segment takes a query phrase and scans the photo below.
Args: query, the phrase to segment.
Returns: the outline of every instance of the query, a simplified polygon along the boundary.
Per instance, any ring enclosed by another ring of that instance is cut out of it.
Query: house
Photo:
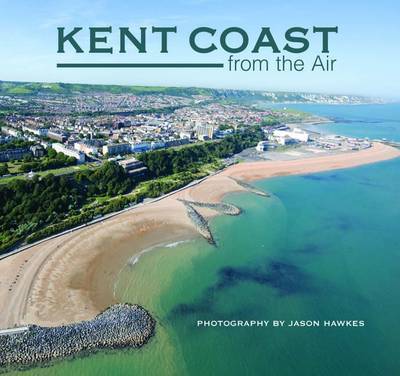
[[[147,167],[145,167],[144,163],[140,161],[135,158],[132,158],[124,160],[118,162],[119,165],[124,168],[125,172],[132,176],[136,176],[136,177],[144,175],[147,171]]]
[[[43,146],[41,145],[34,145],[30,147],[30,149],[34,157],[38,158],[39,157],[43,157],[45,155],[45,151]]]
[[[84,163],[85,161],[85,154],[72,148],[65,146],[62,144],[58,143],[54,143],[53,145],[52,143],[52,148],[57,152],[59,152],[71,157],[73,157],[77,159],[78,164]]]
[[[109,156],[114,155],[122,154],[126,154],[131,152],[131,145],[128,143],[117,143],[113,144],[103,145],[102,150],[103,155],[108,154]]]
[[[31,151],[27,148],[17,148],[15,149],[10,149],[2,151],[0,151],[0,162],[6,162],[12,160],[19,160],[32,155]]]

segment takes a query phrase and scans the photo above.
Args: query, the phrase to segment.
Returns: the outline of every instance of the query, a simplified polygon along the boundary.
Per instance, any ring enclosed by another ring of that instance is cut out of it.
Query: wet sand
[[[199,236],[186,214],[184,206],[177,198],[203,202],[219,202],[226,193],[245,190],[230,177],[249,181],[276,176],[311,173],[335,169],[347,168],[394,158],[400,156],[400,150],[376,142],[371,148],[361,151],[283,161],[268,161],[245,163],[235,165],[195,185],[155,202],[140,206],[93,225],[42,243],[20,253],[0,261],[0,328],[4,328],[33,323],[44,326],[52,326],[91,319],[93,316],[116,302],[113,292],[114,284],[119,272],[132,256],[139,254],[142,250],[153,247]],[[210,209],[200,208],[200,213],[208,217],[217,214]]]

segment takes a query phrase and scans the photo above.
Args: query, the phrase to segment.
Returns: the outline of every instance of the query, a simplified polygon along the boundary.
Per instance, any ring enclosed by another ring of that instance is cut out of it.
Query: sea
[[[236,217],[221,216],[212,220],[210,225],[217,243],[215,247],[200,238],[158,248],[143,254],[137,262],[124,268],[115,287],[117,296],[121,301],[141,304],[149,310],[157,320],[156,335],[140,350],[110,350],[62,361],[10,374],[35,375],[105,375],[199,375],[344,376],[391,376],[400,374],[399,340],[400,328],[400,158],[350,169],[336,170],[311,175],[279,177],[256,182],[257,187],[271,193],[271,197],[267,198],[248,193],[237,193],[226,196],[225,200],[242,208],[243,214]],[[379,105],[300,105],[286,106],[332,118],[337,123],[313,126],[319,132],[341,134],[354,137],[383,138],[400,142],[400,104]],[[289,326],[291,321],[304,322],[312,326]],[[327,323],[350,322],[351,326],[324,325]],[[268,325],[250,325],[251,322],[268,322]]]

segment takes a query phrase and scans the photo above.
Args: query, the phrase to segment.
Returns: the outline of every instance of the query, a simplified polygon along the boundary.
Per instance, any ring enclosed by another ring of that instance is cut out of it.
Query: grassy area
[[[39,176],[45,176],[49,174],[58,175],[69,174],[90,169],[95,169],[98,165],[94,163],[88,163],[90,164],[85,164],[60,168],[56,169],[52,169],[45,171],[41,171],[33,173]],[[0,184],[4,184],[8,183],[13,180],[18,179],[27,179],[28,174],[22,174],[24,175],[19,175],[0,178]],[[7,162],[10,169],[10,172],[12,172],[11,167],[11,162]],[[13,166],[14,170],[17,166]]]
[[[164,189],[163,194],[168,193],[173,190],[177,189],[188,184],[194,180],[200,179],[224,167],[223,163],[219,161],[212,163],[206,164],[198,168],[198,171],[189,174],[185,173],[179,173],[142,182],[130,192],[124,195],[119,195],[114,197],[106,196],[98,196],[91,202],[82,207],[82,211],[95,208],[100,208],[108,205],[114,201],[120,200],[124,198],[128,200],[127,202],[135,202],[138,197],[147,197],[154,184],[158,185],[158,188]]]
[[[10,174],[16,174],[20,172],[19,169],[20,164],[21,166],[21,162],[13,161],[9,161],[11,162],[7,162],[8,169],[9,169]],[[6,163],[1,163],[1,165],[2,165],[6,164]]]
[[[74,173],[80,171],[84,171],[90,169],[96,169],[99,165],[95,163],[88,163],[86,164],[59,168],[57,169],[52,169],[45,171],[38,171],[33,174],[40,176],[45,176],[49,174],[57,175],[61,175]],[[222,163],[218,161],[217,162],[203,165],[199,169],[202,173],[209,174],[221,168],[222,168]],[[8,183],[13,180],[18,179],[27,179],[29,174],[22,174],[20,175],[10,176],[8,177],[0,178],[0,184],[4,184]],[[19,173],[19,166],[22,162],[7,162],[9,169],[12,174],[16,174]],[[109,197],[101,198],[99,196],[100,203],[103,203],[104,200],[109,200]],[[187,146],[192,146],[190,145],[184,145]]]
[[[213,93],[213,89],[197,88],[189,87],[185,88],[175,87],[166,87],[156,86],[152,87],[148,86],[133,86],[111,85],[74,84],[62,83],[19,82],[0,81],[0,94],[7,95],[26,95],[49,94],[61,94],[65,95],[91,93],[102,92],[116,94],[127,93],[139,95],[152,94],[161,94],[181,96],[202,95],[209,95]]]

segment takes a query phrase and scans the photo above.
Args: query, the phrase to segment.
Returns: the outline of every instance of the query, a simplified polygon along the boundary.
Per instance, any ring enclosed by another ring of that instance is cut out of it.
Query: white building
[[[58,143],[53,143],[52,146],[52,148],[56,151],[64,154],[68,156],[76,158],[78,162],[78,164],[84,163],[85,161],[85,154],[72,148],[67,147],[62,144]]]
[[[140,143],[135,143],[131,144],[131,152],[134,153],[139,153],[144,152],[150,150],[151,146],[149,142],[144,142]]]
[[[197,138],[201,140],[210,139],[214,138],[213,137],[214,132],[214,128],[212,125],[202,124],[197,124],[196,126],[196,130]]]
[[[164,148],[166,146],[165,142],[161,141],[152,141],[150,145],[151,150],[155,150],[157,149]]]
[[[308,142],[309,140],[309,134],[303,130],[298,128],[294,128],[293,130],[275,130],[273,131],[273,135],[278,141],[278,138],[281,142],[277,141],[279,143],[283,142],[284,138],[287,136],[292,139],[296,140],[300,142]]]
[[[111,155],[124,154],[131,152],[131,145],[128,143],[117,143],[115,144],[111,144],[105,145],[102,147],[102,151],[103,155],[107,154],[111,156]]]
[[[273,136],[273,139],[276,143],[284,146],[285,145],[294,144],[298,142],[298,140],[296,140],[291,137],[287,135],[282,135],[284,136],[278,135],[280,136]]]
[[[181,131],[179,135],[181,139],[185,139],[183,138],[189,139],[189,140],[193,138],[193,134],[194,132],[190,130],[183,130],[185,131]]]
[[[90,143],[80,142],[75,142],[74,145],[74,149],[78,151],[85,153],[83,154],[88,154],[97,155],[99,150],[99,149],[97,146],[89,144]]]
[[[8,135],[10,135],[14,137],[18,137],[22,136],[22,132],[14,128],[5,126],[2,126],[1,129],[2,132]]]
[[[35,135],[44,137],[47,136],[48,132],[48,129],[43,127],[31,127],[24,125],[22,127],[23,132],[24,131],[26,131],[35,134]]]

